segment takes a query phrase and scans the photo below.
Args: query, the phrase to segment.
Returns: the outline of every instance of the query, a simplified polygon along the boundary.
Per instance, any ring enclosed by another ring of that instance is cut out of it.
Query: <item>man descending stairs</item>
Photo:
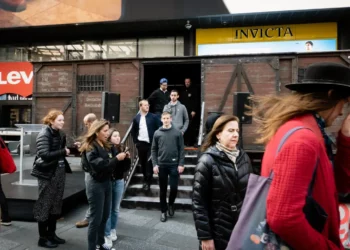
[[[131,179],[130,183],[127,189],[126,189],[124,198],[122,201],[121,206],[124,208],[137,208],[152,209],[159,210],[160,208],[159,191],[160,193],[159,184],[159,179],[158,175],[153,175],[153,179],[149,191],[145,191],[142,184],[143,178],[141,167],[137,166],[134,174]],[[178,188],[177,197],[175,201],[175,210],[184,210],[191,211],[192,195],[192,188],[194,176],[195,168],[196,167],[198,150],[197,148],[185,148],[185,168],[184,172],[180,175]],[[169,191],[169,185],[168,187],[168,193]]]

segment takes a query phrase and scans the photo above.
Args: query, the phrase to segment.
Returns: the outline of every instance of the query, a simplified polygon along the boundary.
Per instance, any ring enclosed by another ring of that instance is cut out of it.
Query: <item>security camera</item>
[[[191,25],[189,20],[188,19],[186,25],[185,23],[185,27],[188,31],[189,30],[192,28],[192,25]]]

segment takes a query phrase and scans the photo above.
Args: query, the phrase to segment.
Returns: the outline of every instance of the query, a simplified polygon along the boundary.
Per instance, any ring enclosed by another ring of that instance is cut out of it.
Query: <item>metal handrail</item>
[[[125,186],[124,188],[123,197],[132,177],[133,176],[139,161],[139,159],[136,146],[132,138],[131,133],[133,123],[131,123],[128,129],[121,142],[121,144],[122,144],[129,148],[130,155],[131,161],[131,166],[126,174],[124,178],[124,182]]]
[[[202,102],[201,111],[200,127],[199,129],[198,144],[199,148],[201,146],[204,134],[203,132],[204,122],[204,114],[205,106],[205,102]]]

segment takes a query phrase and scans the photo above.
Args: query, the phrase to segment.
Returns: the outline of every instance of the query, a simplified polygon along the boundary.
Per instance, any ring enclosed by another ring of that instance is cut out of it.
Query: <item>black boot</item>
[[[58,237],[55,233],[56,232],[50,233],[49,231],[49,236],[47,237],[48,239],[49,240],[54,243],[57,244],[65,244],[66,242],[65,240]]]
[[[40,247],[49,248],[56,248],[59,246],[55,243],[54,243],[46,238],[44,238],[40,237],[38,242],[38,246]]]
[[[160,221],[162,222],[166,222],[167,220],[167,216],[166,211],[165,213],[161,213]]]
[[[58,237],[55,232],[56,231],[57,217],[58,216],[52,215],[49,216],[48,224],[48,228],[47,239],[56,244],[63,244],[67,242],[65,240]]]

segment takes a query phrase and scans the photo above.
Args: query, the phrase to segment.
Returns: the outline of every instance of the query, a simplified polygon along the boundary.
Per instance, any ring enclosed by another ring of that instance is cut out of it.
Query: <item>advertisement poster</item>
[[[141,21],[154,20],[177,19],[203,16],[266,12],[294,10],[320,9],[350,7],[350,2],[343,0],[321,1],[317,0],[301,1],[291,1],[283,2],[275,0],[249,0],[241,1],[237,4],[236,0],[0,0],[0,28],[7,28],[25,26],[43,26],[48,25],[71,24],[91,23],[111,21]]]
[[[216,44],[212,44],[198,45],[198,55],[214,55],[237,54],[248,54],[271,53],[296,52],[314,52],[329,51],[333,51],[337,50],[337,39],[325,39],[323,40],[311,40],[289,41],[258,42],[242,43]]]

